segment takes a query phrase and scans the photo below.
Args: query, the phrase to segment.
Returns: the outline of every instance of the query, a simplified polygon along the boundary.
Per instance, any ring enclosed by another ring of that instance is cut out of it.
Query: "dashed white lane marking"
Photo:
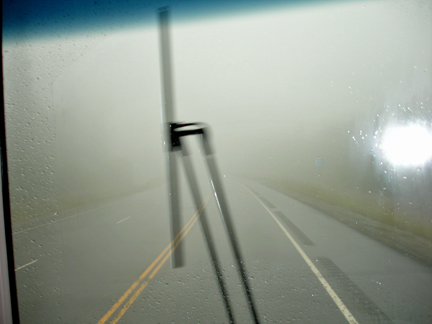
[[[249,188],[245,186],[246,188],[254,197],[267,211],[273,218],[285,234],[289,239],[300,254],[321,283],[327,292],[333,300],[347,320],[351,324],[358,324],[357,320],[353,316],[346,306],[335,292],[327,281],[315,266],[303,250],[280,222],[271,211],[264,204]]]
[[[116,223],[117,224],[118,224],[129,219],[131,217],[127,217],[127,218],[121,220]]]
[[[30,262],[15,269],[15,271],[22,269],[38,261],[38,259],[36,259]]]

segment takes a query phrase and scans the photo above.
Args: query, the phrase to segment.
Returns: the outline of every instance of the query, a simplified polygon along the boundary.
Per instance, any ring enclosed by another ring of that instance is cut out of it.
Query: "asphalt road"
[[[183,241],[185,267],[171,270],[166,249],[169,244],[166,187],[161,187],[120,199],[83,208],[79,208],[14,229],[15,258],[21,323],[227,323],[227,319],[196,214],[187,190],[182,190],[182,221],[185,226]],[[261,322],[272,323],[432,323],[432,272],[429,268],[350,228],[323,213],[304,204],[255,182],[227,177],[223,178],[232,216]],[[229,245],[215,202],[210,198],[206,210],[227,284],[236,322],[251,323],[249,311]],[[211,197],[210,190],[205,189],[203,196]]]

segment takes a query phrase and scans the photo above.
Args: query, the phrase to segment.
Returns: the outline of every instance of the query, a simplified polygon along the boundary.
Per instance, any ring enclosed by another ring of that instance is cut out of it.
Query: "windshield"
[[[432,73],[432,7],[426,0],[332,1],[209,2],[179,1],[174,3],[121,1],[60,1],[12,2],[3,4],[3,69],[6,130],[16,282],[21,323],[372,323],[430,323],[432,319]],[[172,152],[169,123],[199,123],[178,129],[191,131]],[[158,16],[161,7],[169,4],[169,54],[164,46]],[[170,105],[173,114],[167,117],[166,105]],[[168,53],[169,65],[164,65],[164,53]]]

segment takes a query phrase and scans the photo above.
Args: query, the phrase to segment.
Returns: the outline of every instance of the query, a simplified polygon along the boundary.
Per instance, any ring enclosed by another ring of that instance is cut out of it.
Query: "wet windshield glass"
[[[124,1],[3,3],[3,66],[6,130],[16,279],[21,323],[283,323],[430,323],[432,319],[432,87],[432,8],[427,1],[303,1],[259,3],[199,2],[158,3]],[[160,8],[169,5],[167,48],[162,45]],[[182,123],[205,122],[183,127]]]

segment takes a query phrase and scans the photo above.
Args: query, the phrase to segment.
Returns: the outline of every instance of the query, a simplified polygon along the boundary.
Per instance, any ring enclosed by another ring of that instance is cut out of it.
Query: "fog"
[[[221,172],[228,175],[309,185],[339,192],[383,195],[382,189],[395,184],[391,195],[406,194],[408,189],[400,189],[399,176],[411,171],[391,169],[379,148],[380,136],[387,125],[405,120],[418,120],[431,128],[431,103],[432,23],[430,2],[424,1],[354,1],[278,7],[239,15],[221,15],[188,21],[176,19],[175,5],[172,9],[172,40],[175,107],[178,121],[201,121],[210,124]],[[164,182],[166,169],[162,144],[158,31],[155,23],[107,32],[5,43],[3,47],[6,110],[12,208],[14,219],[19,220],[40,216],[141,191]],[[411,185],[423,193],[431,192],[426,181],[420,188],[414,179]],[[419,176],[424,178],[430,171],[430,161]]]

